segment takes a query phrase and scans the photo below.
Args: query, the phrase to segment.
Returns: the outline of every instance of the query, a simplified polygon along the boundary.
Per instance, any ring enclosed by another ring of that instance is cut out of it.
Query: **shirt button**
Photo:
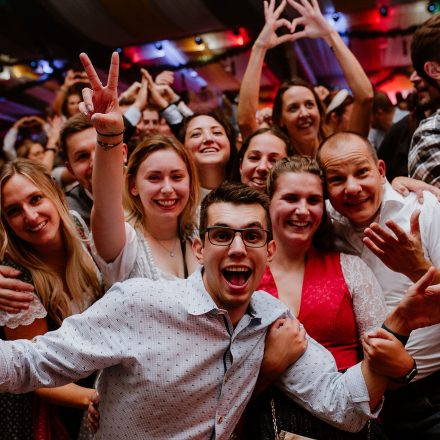
[[[222,416],[218,416],[217,419],[217,423],[221,424],[223,420],[223,417]]]

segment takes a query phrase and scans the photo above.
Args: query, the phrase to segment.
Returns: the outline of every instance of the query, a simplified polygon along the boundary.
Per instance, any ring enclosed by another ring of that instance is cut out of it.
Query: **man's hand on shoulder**
[[[27,309],[34,298],[33,292],[34,288],[31,284],[26,283],[16,278],[20,275],[20,271],[8,266],[0,265],[0,309],[8,313],[17,313],[24,309]]]

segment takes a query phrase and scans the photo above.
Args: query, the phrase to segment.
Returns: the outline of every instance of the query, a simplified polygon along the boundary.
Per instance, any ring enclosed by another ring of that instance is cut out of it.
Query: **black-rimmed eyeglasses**
[[[212,226],[206,228],[206,229],[210,243],[217,246],[229,246],[233,241],[237,233],[239,233],[243,242],[246,247],[257,248],[265,246],[269,237],[269,231],[261,228],[232,228],[225,226]]]

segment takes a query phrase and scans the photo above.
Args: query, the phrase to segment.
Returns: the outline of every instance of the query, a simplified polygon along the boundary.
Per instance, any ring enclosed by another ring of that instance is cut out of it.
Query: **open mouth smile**
[[[312,127],[313,123],[312,120],[307,120],[302,122],[301,122],[297,124],[297,127],[300,129],[306,129]]]
[[[40,231],[47,225],[48,221],[49,220],[46,220],[40,223],[36,226],[32,228],[28,228],[28,231],[31,232],[35,233]]]
[[[253,271],[249,268],[244,266],[230,266],[225,268],[221,271],[223,276],[229,285],[229,286],[233,288],[237,288],[241,289],[241,288],[245,287]]]
[[[307,221],[292,220],[288,220],[286,223],[290,226],[299,229],[303,229],[308,228],[311,224],[311,222]]]
[[[211,146],[210,146],[208,147],[207,147],[200,149],[200,153],[203,154],[217,153],[219,150],[219,148]]]
[[[168,209],[172,208],[178,203],[178,199],[174,199],[170,200],[155,200],[154,202],[162,208]]]
[[[256,178],[252,178],[251,181],[253,183],[257,186],[262,187],[262,186],[266,186],[267,180],[268,179],[264,178],[254,177]]]

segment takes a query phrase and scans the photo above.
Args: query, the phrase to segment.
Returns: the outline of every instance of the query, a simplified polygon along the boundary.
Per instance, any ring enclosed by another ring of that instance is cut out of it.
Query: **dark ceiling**
[[[64,59],[67,63],[63,68],[80,68],[77,55],[81,51],[86,51],[97,65],[105,70],[111,51],[117,48],[165,39],[174,39],[227,29],[245,28],[250,38],[255,38],[263,23],[263,2],[258,0],[10,0],[0,0],[0,65],[24,63],[37,59]],[[0,102],[0,112],[3,116],[7,113],[4,108],[13,101],[18,107],[8,113],[14,118],[16,114],[25,113],[30,108],[38,112],[52,99],[51,87],[25,94],[26,84],[10,86],[0,83],[0,92],[9,102]],[[322,10],[332,9],[354,15],[376,8],[386,2],[389,6],[415,3],[411,0],[378,1],[372,0],[319,0]],[[267,60],[272,71],[279,79],[289,75],[284,51],[279,48],[270,53]],[[327,57],[322,58],[322,46],[308,44],[307,49],[311,59],[319,58],[327,62]],[[133,71],[128,70],[121,75],[128,82],[133,80]],[[54,71],[53,80],[62,81],[61,72]],[[290,10],[286,18],[294,17]]]

